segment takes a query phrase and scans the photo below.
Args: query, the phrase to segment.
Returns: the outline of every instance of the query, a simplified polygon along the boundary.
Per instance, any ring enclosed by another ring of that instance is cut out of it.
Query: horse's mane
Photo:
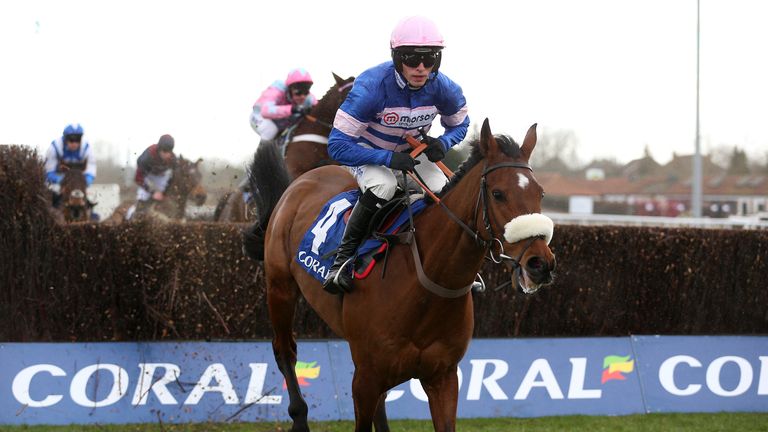
[[[176,190],[176,192],[182,192],[178,189],[188,189],[190,185],[186,184],[189,181],[190,175],[187,169],[195,163],[190,159],[186,159],[180,154],[176,159],[176,161],[172,169],[173,173],[168,183],[166,190],[171,191]]]
[[[472,148],[469,157],[464,161],[446,186],[440,192],[437,196],[442,197],[457,184],[458,184],[465,175],[476,165],[485,158],[479,147],[480,138],[476,137],[467,144]],[[506,155],[513,158],[518,158],[522,156],[521,150],[518,144],[509,135],[495,135],[494,137],[501,151]]]
[[[71,168],[66,171],[62,180],[62,186],[68,186],[76,188],[86,188],[85,174],[83,170],[79,168]]]
[[[354,77],[349,77],[340,83],[336,83],[328,89],[324,95],[319,99],[318,98],[318,103],[315,108],[319,110],[327,109],[328,104],[334,103],[333,109],[334,113],[337,108],[336,103],[339,97],[345,98],[347,94],[342,95],[338,90],[340,86],[347,84],[355,79]]]
[[[338,92],[338,88],[342,85],[343,85],[347,84],[355,79],[354,77],[349,77],[345,79],[340,83],[336,83],[327,90],[326,93],[317,101],[319,102],[324,99],[328,98],[329,95],[333,92]]]

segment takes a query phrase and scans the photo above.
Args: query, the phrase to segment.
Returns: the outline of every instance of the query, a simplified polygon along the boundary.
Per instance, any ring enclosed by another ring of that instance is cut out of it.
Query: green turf
[[[741,432],[768,431],[768,413],[719,413],[715,414],[658,414],[611,417],[572,416],[523,419],[459,419],[456,430],[466,432],[499,432],[503,431],[542,432],[566,431],[571,432],[603,432],[672,431],[695,432],[736,431]],[[96,432],[147,432],[151,431],[172,432],[209,432],[247,432],[288,431],[291,425],[283,423],[246,423],[224,424],[219,423],[199,424],[155,424],[68,426],[0,426],[0,431],[60,432],[69,431]],[[431,422],[423,421],[390,421],[392,432],[427,432],[433,430]],[[353,422],[334,422],[310,423],[311,430],[317,432],[334,432],[349,431],[353,429]]]

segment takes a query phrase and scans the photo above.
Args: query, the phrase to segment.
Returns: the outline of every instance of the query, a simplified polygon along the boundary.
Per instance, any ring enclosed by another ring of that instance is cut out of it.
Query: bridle
[[[473,230],[457,216],[434,194],[427,188],[420,176],[416,173],[417,181],[423,190],[445,211],[449,218],[459,225],[475,242],[479,246],[488,252],[486,258],[496,264],[500,264],[506,261],[510,262],[513,269],[514,282],[519,285],[522,269],[520,262],[524,254],[535,240],[544,236],[534,236],[529,238],[517,258],[505,255],[502,241],[497,237],[493,229],[488,205],[487,192],[487,175],[497,169],[506,168],[526,169],[533,172],[529,164],[521,162],[504,162],[487,167],[487,161],[481,176],[481,183],[474,213],[474,220],[477,221],[477,212],[482,209],[484,227],[490,238],[486,239],[482,237],[478,228]],[[410,239],[411,246],[416,264],[417,275],[422,285],[430,291],[442,297],[455,298],[465,295],[472,289],[474,283],[457,290],[445,288],[432,281],[424,274],[415,240],[415,227],[410,206],[410,200],[406,200],[408,207],[410,222],[410,230],[407,234]],[[499,250],[498,254],[494,254],[494,245],[498,245]],[[503,283],[497,290],[507,285]]]
[[[75,221],[86,220],[88,215],[87,211],[88,209],[87,199],[85,193],[80,189],[75,189],[68,193],[66,202],[64,205],[68,212],[71,221]],[[78,202],[82,202],[82,204],[76,204],[70,203],[73,199]]]

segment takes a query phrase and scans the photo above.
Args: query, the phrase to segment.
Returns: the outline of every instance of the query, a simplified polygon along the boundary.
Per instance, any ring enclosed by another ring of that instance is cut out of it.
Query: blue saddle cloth
[[[296,260],[308,273],[320,281],[324,281],[333,263],[335,256],[335,251],[341,242],[346,225],[344,216],[355,204],[359,198],[359,190],[353,190],[338,194],[326,203],[316,219],[304,236],[297,251]],[[409,220],[407,211],[402,211],[386,229],[383,233],[388,234],[394,233]],[[372,238],[365,241],[358,249],[358,256],[363,256],[379,248],[384,242]],[[423,210],[428,204],[422,199],[414,202],[411,206],[414,216]]]

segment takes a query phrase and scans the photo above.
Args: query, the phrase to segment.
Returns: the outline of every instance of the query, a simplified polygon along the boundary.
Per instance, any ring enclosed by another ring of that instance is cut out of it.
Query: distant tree
[[[651,159],[653,159],[653,157],[651,153],[650,148],[648,144],[646,144],[644,148],[644,155],[643,153],[644,158]]]
[[[548,171],[555,170],[563,174],[572,175],[576,173],[582,164],[582,159],[578,152],[578,139],[573,131],[560,129],[552,131],[544,129],[539,132],[536,148],[536,157],[531,161],[534,168]]]
[[[731,175],[746,175],[750,174],[748,159],[745,151],[740,149],[736,146],[734,146],[728,166],[727,173]]]
[[[768,151],[766,151],[760,159],[758,157],[750,159],[750,172],[757,174],[764,175],[768,175]]]
[[[725,145],[717,145],[719,146],[712,147],[709,152],[709,156],[712,162],[726,170],[730,163],[731,157],[735,150],[733,146]]]

